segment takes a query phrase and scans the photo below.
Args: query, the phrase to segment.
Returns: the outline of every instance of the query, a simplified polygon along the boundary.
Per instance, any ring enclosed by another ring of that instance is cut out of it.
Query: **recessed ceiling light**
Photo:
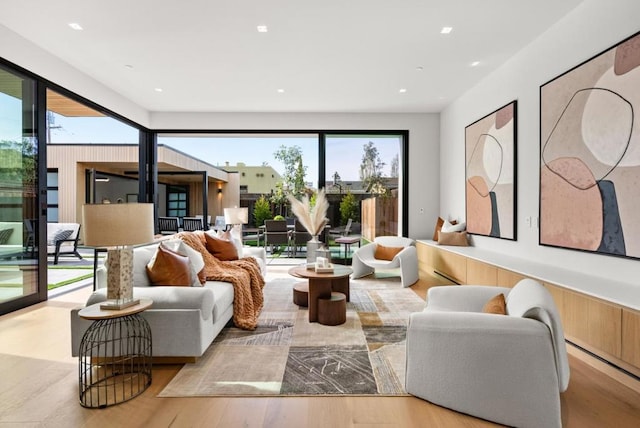
[[[264,33],[268,32],[268,27],[265,25],[258,25],[257,27],[257,31],[261,33]]]
[[[407,89],[405,88],[401,88],[400,90],[399,88],[399,93],[406,93],[407,91]]]
[[[133,69],[133,65],[129,64],[125,64],[125,67],[131,69]]]
[[[164,90],[161,88],[155,88],[153,89],[157,92],[161,92]]]
[[[416,70],[419,71],[423,71],[424,69],[424,67],[423,66],[420,66],[416,67]]]
[[[82,26],[80,24],[76,23],[69,23],[68,26],[75,30],[83,30]]]
[[[479,65],[480,63],[479,61],[475,61],[470,64],[471,67],[475,67]]]
[[[278,91],[276,92],[280,93],[284,93],[285,91],[284,89],[280,88],[276,90]]]
[[[441,34],[447,34],[451,33],[451,32],[453,28],[452,27],[448,27],[444,26],[446,27],[442,27],[441,32]]]

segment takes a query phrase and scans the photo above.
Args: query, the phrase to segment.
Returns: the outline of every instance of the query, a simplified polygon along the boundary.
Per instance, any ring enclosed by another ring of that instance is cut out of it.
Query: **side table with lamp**
[[[80,345],[79,356],[79,401],[84,407],[101,408],[126,401],[142,393],[152,382],[152,338],[149,324],[139,313],[150,307],[153,302],[149,299],[135,299],[133,295],[133,245],[153,242],[154,232],[153,204],[137,203],[121,204],[87,204],[82,206],[82,221],[84,232],[84,244],[96,248],[107,248],[107,301],[86,307],[79,312],[80,317],[95,321],[84,334]]]

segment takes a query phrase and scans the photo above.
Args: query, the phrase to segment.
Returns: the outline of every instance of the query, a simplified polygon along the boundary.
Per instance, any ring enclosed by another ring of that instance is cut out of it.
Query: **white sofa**
[[[201,287],[150,286],[145,268],[155,252],[158,244],[134,248],[134,297],[153,299],[153,306],[141,314],[149,323],[152,332],[153,350],[153,357],[185,357],[196,358],[201,356],[226,324],[231,320],[233,313],[234,290],[231,283],[216,281],[208,281]],[[81,308],[71,310],[72,355],[77,357],[82,336],[92,322],[79,317],[78,313]],[[88,299],[86,306],[106,300],[106,268],[102,267],[98,269],[96,283],[97,289]],[[244,249],[244,256],[254,256],[261,266],[263,274],[266,261],[264,249],[260,248]]]

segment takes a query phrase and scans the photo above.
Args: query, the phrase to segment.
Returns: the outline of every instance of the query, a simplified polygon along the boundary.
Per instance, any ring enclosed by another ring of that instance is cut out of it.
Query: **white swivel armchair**
[[[417,251],[415,247],[415,241],[409,238],[393,236],[381,236],[374,239],[374,242],[365,245],[358,249],[353,253],[352,260],[353,278],[359,278],[374,273],[376,269],[387,269],[400,268],[400,274],[403,287],[408,287],[418,281],[418,266]],[[405,247],[400,251],[390,260],[375,259],[376,248],[377,244],[386,247]]]
[[[521,427],[561,427],[560,393],[567,389],[569,381],[569,367],[561,322],[551,295],[540,283],[530,279],[523,279],[513,289],[488,286],[442,286],[429,289],[426,307],[423,312],[411,314],[407,332],[406,350],[407,360],[405,386],[408,393],[448,408],[505,425]],[[505,294],[507,315],[481,313],[484,304],[499,293]]]

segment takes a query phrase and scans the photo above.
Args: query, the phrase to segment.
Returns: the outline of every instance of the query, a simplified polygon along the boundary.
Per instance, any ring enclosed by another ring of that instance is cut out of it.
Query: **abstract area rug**
[[[230,396],[381,395],[406,395],[404,388],[406,327],[409,314],[424,309],[424,301],[409,288],[402,288],[398,278],[351,280],[351,300],[347,305],[347,322],[338,326],[327,326],[308,322],[308,308],[299,307],[292,302],[292,289],[297,280],[293,278],[276,278],[265,285],[265,304],[256,331],[246,331],[231,327],[225,328],[197,363],[185,365],[158,396],[163,397],[208,396]]]

